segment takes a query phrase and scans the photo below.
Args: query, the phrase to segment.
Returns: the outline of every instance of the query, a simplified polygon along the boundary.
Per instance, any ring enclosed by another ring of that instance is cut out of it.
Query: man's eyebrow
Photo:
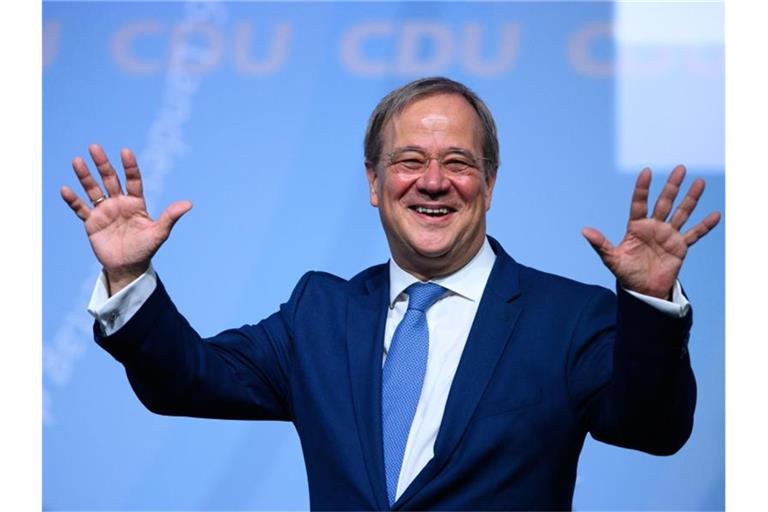
[[[467,149],[459,147],[450,147],[443,153],[445,154],[454,153],[458,153],[468,157],[475,158],[477,157],[473,154],[473,152]]]
[[[394,154],[406,152],[411,151],[418,152],[426,154],[428,152],[425,148],[418,146],[408,145],[410,146],[404,146],[393,148],[391,153]]]
[[[394,148],[390,154],[397,154],[412,151],[421,153],[426,155],[430,153],[426,148],[419,146],[411,145]],[[472,158],[476,158],[474,154],[469,150],[464,148],[458,147],[449,147],[442,151],[441,151],[440,155],[445,155],[453,153],[457,153]]]

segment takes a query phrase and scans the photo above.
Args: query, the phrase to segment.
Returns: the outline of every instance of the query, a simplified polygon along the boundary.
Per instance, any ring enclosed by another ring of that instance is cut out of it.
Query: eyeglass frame
[[[391,152],[384,154],[387,167],[397,166],[399,171],[413,175],[422,175],[427,171],[432,160],[436,160],[440,169],[446,172],[450,175],[457,176],[465,175],[467,169],[475,169],[486,174],[483,164],[492,160],[484,157],[476,157],[470,151],[460,148],[449,148],[440,155],[434,156],[427,153],[423,148],[416,146],[405,146],[407,147],[398,148]],[[416,158],[397,159],[410,152],[418,154],[423,160],[419,168],[411,168],[404,164],[405,161],[412,160],[416,161]],[[455,170],[447,167],[446,162],[451,155],[468,160],[459,162],[465,166],[459,170]]]

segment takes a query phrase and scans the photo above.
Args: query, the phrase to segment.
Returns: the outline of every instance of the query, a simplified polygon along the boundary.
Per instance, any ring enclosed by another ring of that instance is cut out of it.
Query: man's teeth
[[[441,215],[448,214],[449,212],[448,208],[443,207],[441,208],[428,208],[419,206],[415,208],[416,212],[431,215]]]

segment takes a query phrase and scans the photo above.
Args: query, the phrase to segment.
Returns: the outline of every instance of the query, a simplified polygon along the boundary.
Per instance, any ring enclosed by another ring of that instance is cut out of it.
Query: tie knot
[[[408,310],[416,309],[423,312],[430,308],[445,292],[445,288],[435,283],[415,283],[406,289],[409,297]]]

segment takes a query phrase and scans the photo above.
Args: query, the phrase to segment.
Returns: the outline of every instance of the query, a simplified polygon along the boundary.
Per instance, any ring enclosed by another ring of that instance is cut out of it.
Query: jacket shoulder
[[[582,282],[560,275],[544,271],[517,263],[519,272],[521,289],[527,292],[536,295],[543,294],[550,296],[557,294],[569,298],[581,298],[583,301],[590,297],[599,296],[606,296],[615,297],[614,292],[602,286]]]
[[[306,272],[302,277],[296,286],[295,291],[309,291],[316,292],[322,290],[332,293],[336,292],[341,293],[353,293],[365,290],[370,282],[380,283],[384,280],[388,279],[388,268],[387,264],[380,264],[368,268],[360,272],[351,278],[347,279],[328,272],[315,270]]]
[[[497,276],[501,281],[503,286],[508,286],[524,295],[530,299],[543,299],[549,302],[556,302],[560,299],[577,303],[595,296],[615,297],[613,292],[602,286],[588,284],[521,264],[508,254],[497,240],[489,236],[489,241],[496,255],[497,259],[492,276]]]

